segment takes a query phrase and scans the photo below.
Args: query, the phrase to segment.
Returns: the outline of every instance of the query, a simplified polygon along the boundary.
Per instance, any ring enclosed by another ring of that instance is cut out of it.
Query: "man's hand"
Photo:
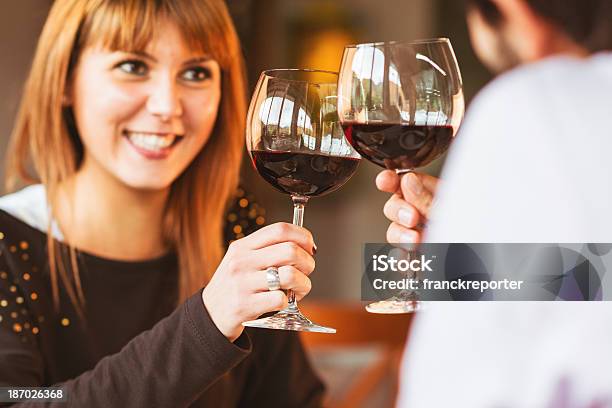
[[[408,173],[400,176],[390,169],[380,172],[376,179],[376,185],[379,190],[393,194],[386,203],[383,210],[384,214],[391,222],[387,231],[387,241],[391,243],[417,243],[421,241],[423,228],[429,216],[430,209],[439,179],[422,173]]]

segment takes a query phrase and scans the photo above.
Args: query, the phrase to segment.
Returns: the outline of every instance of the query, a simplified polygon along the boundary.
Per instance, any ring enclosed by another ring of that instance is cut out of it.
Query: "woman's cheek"
[[[88,90],[80,95],[78,109],[81,113],[81,116],[86,123],[82,123],[84,129],[86,129],[110,126],[114,129],[121,124],[123,120],[131,117],[142,105],[142,92],[136,87],[122,86],[118,86],[114,84],[105,83],[106,87],[94,86],[90,86]]]
[[[199,138],[206,140],[209,138],[214,126],[219,110],[220,97],[219,92],[215,92],[206,94],[199,103],[190,104],[188,117],[184,118],[186,127],[194,130],[198,134]]]
[[[108,105],[117,107],[117,109],[112,109],[116,112],[124,111],[124,116],[129,116],[136,111],[140,110],[144,106],[146,105],[146,90],[141,86],[134,84],[115,84],[112,88],[108,90],[106,101]]]

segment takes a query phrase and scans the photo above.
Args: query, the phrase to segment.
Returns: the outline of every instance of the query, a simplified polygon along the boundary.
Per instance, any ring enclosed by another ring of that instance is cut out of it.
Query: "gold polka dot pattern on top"
[[[24,343],[30,341],[33,337],[33,324],[39,316],[32,315],[26,305],[26,299],[31,298],[38,298],[38,294],[31,292],[32,287],[29,286],[32,279],[31,273],[35,270],[34,265],[22,264],[23,270],[0,270],[0,309],[3,313],[3,317],[0,321],[0,324],[19,336],[19,340]],[[19,240],[12,242],[3,235],[4,242],[9,250],[5,253],[0,254],[3,257],[8,256],[23,262],[31,260],[31,255],[27,252],[31,249],[29,241],[23,240]]]
[[[32,292],[30,295],[31,300],[37,300],[38,298],[38,296],[36,292]]]
[[[37,327],[33,327],[32,329],[32,333],[34,334],[38,334],[39,332],[39,328]]]
[[[69,326],[70,322],[71,321],[67,318],[65,317],[61,319],[61,325],[65,327]]]
[[[247,235],[250,234],[265,224],[265,209],[260,206],[255,200],[253,195],[246,192],[241,187],[236,191],[235,200],[228,213],[226,218],[228,222],[225,226],[225,240],[230,243]]]
[[[0,232],[0,240],[3,240],[5,236],[3,232]]]

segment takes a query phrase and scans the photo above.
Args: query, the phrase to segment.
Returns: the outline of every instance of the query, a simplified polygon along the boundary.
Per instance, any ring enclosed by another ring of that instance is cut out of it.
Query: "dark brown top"
[[[82,252],[77,255],[86,303],[86,323],[81,323],[65,292],[61,290],[61,304],[59,314],[53,309],[46,251],[46,234],[0,210],[0,386],[45,386],[62,384],[65,388],[70,403],[38,403],[31,406],[86,407],[314,407],[321,405],[323,386],[312,370],[296,333],[247,328],[240,338],[231,343],[219,332],[205,309],[199,292],[177,307],[177,260],[174,254],[143,262],[127,262],[104,259]],[[26,407],[31,403],[20,403],[13,406]]]

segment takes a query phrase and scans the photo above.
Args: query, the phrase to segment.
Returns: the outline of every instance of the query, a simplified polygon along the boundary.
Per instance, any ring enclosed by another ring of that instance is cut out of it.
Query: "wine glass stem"
[[[303,220],[305,205],[308,201],[308,197],[302,196],[291,196],[294,205],[293,220],[293,224],[302,227],[303,225]],[[288,301],[288,305],[287,310],[294,312],[298,312],[297,302],[295,298],[295,294],[292,290],[288,290],[287,293]]]

